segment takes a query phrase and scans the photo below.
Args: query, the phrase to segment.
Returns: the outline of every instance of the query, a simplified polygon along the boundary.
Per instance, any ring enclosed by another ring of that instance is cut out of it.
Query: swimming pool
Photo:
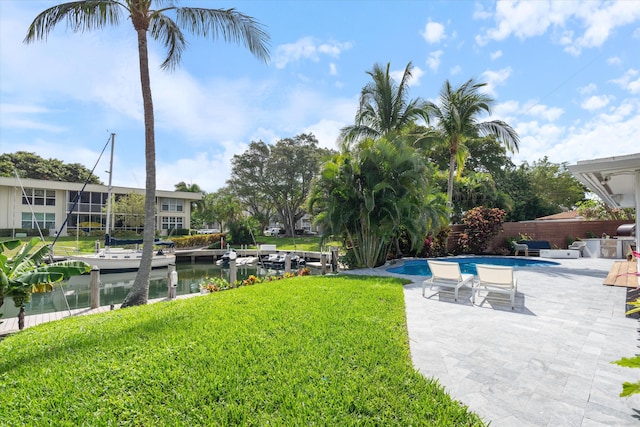
[[[460,264],[461,273],[466,274],[477,274],[476,269],[476,264],[483,264],[507,266],[518,268],[545,267],[559,265],[557,262],[524,258],[491,256],[468,256],[465,257],[437,258],[441,261],[456,262]],[[409,275],[430,276],[431,272],[425,259],[417,260],[406,260],[403,265],[386,269],[388,272]]]

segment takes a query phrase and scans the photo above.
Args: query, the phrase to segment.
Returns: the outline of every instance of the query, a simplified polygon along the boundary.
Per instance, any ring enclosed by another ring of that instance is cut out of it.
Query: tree
[[[190,220],[191,224],[191,227],[200,228],[204,225],[201,219],[201,215],[204,205],[202,199],[191,201],[191,216]],[[188,192],[195,193],[200,193],[204,195],[206,192],[202,190],[200,186],[197,183],[187,184],[183,181],[182,181],[174,185],[176,191]]]
[[[204,219],[206,220],[206,224],[210,224],[219,223],[221,231],[224,231],[230,223],[238,221],[242,215],[242,207],[240,202],[228,187],[223,187],[214,192],[205,195]]]
[[[297,221],[306,214],[305,204],[311,188],[313,178],[319,173],[321,161],[329,156],[329,151],[318,147],[318,140],[311,134],[301,134],[291,138],[280,139],[275,145],[268,145],[261,141],[252,143],[247,151],[243,155],[235,156],[232,162],[233,166],[229,183],[231,189],[239,189],[242,198],[256,205],[253,212],[271,213],[270,209],[275,210],[282,221],[287,235],[293,236],[295,232],[294,228]],[[261,212],[258,207],[263,201],[265,206]]]
[[[558,164],[550,162],[546,156],[535,162],[529,170],[529,176],[533,190],[543,201],[547,205],[552,206],[559,212],[570,209],[580,201],[584,199],[586,189],[571,173],[566,162]]]
[[[264,183],[266,179],[266,165],[270,156],[270,149],[263,141],[251,142],[247,150],[241,154],[234,155],[231,161],[232,166],[231,177],[227,182],[232,192],[235,194],[249,214],[260,223],[260,229],[263,230],[268,226],[272,218],[274,211],[273,205],[264,190]]]
[[[25,178],[66,182],[82,183],[86,180],[91,184],[102,184],[100,180],[97,176],[92,174],[90,170],[78,163],[66,164],[59,160],[55,159],[44,159],[36,154],[22,151],[13,154],[9,153],[0,154],[0,176],[10,177],[14,177],[16,171],[20,178]]]
[[[355,124],[347,126],[341,129],[340,138],[347,148],[351,143],[367,138],[379,138],[393,132],[398,132],[406,126],[412,124],[418,119],[423,119],[427,124],[429,118],[425,109],[428,104],[420,99],[408,99],[409,82],[412,77],[412,65],[410,61],[405,68],[399,84],[390,76],[390,62],[384,70],[378,64],[374,65],[373,70],[367,72],[373,80],[364,87],[361,92],[359,107],[355,117]]]
[[[16,307],[20,309],[18,318],[20,331],[24,328],[25,305],[30,301],[32,292],[44,292],[53,290],[53,284],[74,275],[79,275],[90,271],[91,265],[81,261],[62,261],[45,264],[44,260],[51,250],[49,246],[36,247],[40,242],[38,238],[33,238],[23,246],[21,240],[13,240],[0,242],[0,307],[4,304],[4,297],[12,297]],[[5,252],[19,247],[22,246],[10,259]]]
[[[46,39],[48,35],[59,22],[66,19],[67,27],[76,32],[90,31],[120,24],[122,12],[128,14],[137,36],[139,65],[144,115],[145,139],[146,188],[145,217],[143,239],[143,252],[137,276],[131,289],[123,302],[122,307],[144,304],[148,301],[149,281],[155,232],[155,203],[156,181],[154,115],[149,68],[147,34],[167,48],[168,54],[161,66],[162,69],[172,69],[180,63],[181,55],[186,46],[186,41],[181,29],[185,29],[198,36],[209,37],[214,41],[221,36],[224,40],[244,44],[257,58],[267,61],[269,56],[266,44],[269,37],[258,22],[251,17],[240,13],[233,9],[214,9],[178,7],[170,0],[157,2],[161,8],[156,10],[152,9],[153,0],[84,0],[61,4],[47,9],[38,15],[32,23],[25,38],[25,43]],[[175,12],[175,20],[168,15],[170,11]]]
[[[135,193],[130,193],[118,198],[116,198],[112,205],[113,212],[115,221],[129,229],[138,229],[144,227],[145,205],[145,197],[143,194]]]
[[[399,140],[391,142],[384,138],[376,140],[369,139],[361,141],[355,149],[334,155],[330,161],[325,163],[319,177],[315,182],[309,201],[309,208],[316,216],[316,220],[335,235],[344,237],[352,267],[376,267],[385,261],[394,240],[403,232],[407,234],[414,250],[418,251],[422,248],[428,229],[438,229],[447,219],[443,198],[438,196],[439,192],[432,192],[433,186],[429,181],[430,174],[425,163],[415,150]]]
[[[516,131],[503,121],[498,120],[479,122],[479,116],[484,113],[491,114],[491,105],[495,101],[488,95],[479,92],[487,83],[477,83],[471,79],[455,90],[447,79],[440,92],[439,105],[429,102],[427,106],[431,119],[436,119],[435,127],[423,136],[428,140],[444,145],[448,148],[449,158],[447,196],[447,205],[452,206],[454,176],[460,177],[469,152],[466,142],[471,138],[482,136],[492,135],[510,151],[518,150],[519,137]]]

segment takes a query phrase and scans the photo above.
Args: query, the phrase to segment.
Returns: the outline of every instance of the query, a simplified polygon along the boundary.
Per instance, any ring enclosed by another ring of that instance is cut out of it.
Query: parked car
[[[220,233],[220,230],[218,229],[199,229],[198,231],[197,229],[197,234],[213,234]]]
[[[284,234],[282,230],[280,228],[276,227],[272,227],[264,230],[263,233],[266,236],[277,236],[281,234]]]

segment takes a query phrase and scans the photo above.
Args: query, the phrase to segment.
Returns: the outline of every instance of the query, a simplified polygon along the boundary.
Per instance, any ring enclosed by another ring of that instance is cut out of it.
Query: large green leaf
[[[640,356],[634,356],[636,357],[628,358],[623,358],[620,360],[611,363],[614,363],[620,366],[632,368],[640,368]]]
[[[631,383],[627,382],[623,383],[623,390],[620,395],[620,397],[627,397],[633,394],[640,393],[640,381],[639,381],[635,383]]]

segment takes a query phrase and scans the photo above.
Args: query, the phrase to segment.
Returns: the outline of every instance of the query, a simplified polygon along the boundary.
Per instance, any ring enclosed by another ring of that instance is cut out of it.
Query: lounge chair
[[[517,279],[514,277],[513,268],[506,266],[488,265],[478,264],[476,267],[478,276],[478,280],[474,285],[472,291],[472,301],[475,305],[476,294],[483,290],[489,292],[485,298],[491,293],[498,293],[510,295],[511,309],[515,309],[515,297],[517,290]]]
[[[422,292],[423,298],[425,295],[425,289],[428,284],[432,289],[435,284],[435,286],[450,288],[454,288],[454,300],[457,301],[459,288],[467,284],[472,284],[474,275],[468,274],[463,274],[461,273],[459,264],[455,262],[439,261],[427,260],[430,269],[432,273],[432,278],[423,281]]]
[[[568,249],[573,250],[579,250],[580,252],[580,256],[583,256],[583,251],[586,246],[587,243],[583,241],[574,241],[568,248]]]

